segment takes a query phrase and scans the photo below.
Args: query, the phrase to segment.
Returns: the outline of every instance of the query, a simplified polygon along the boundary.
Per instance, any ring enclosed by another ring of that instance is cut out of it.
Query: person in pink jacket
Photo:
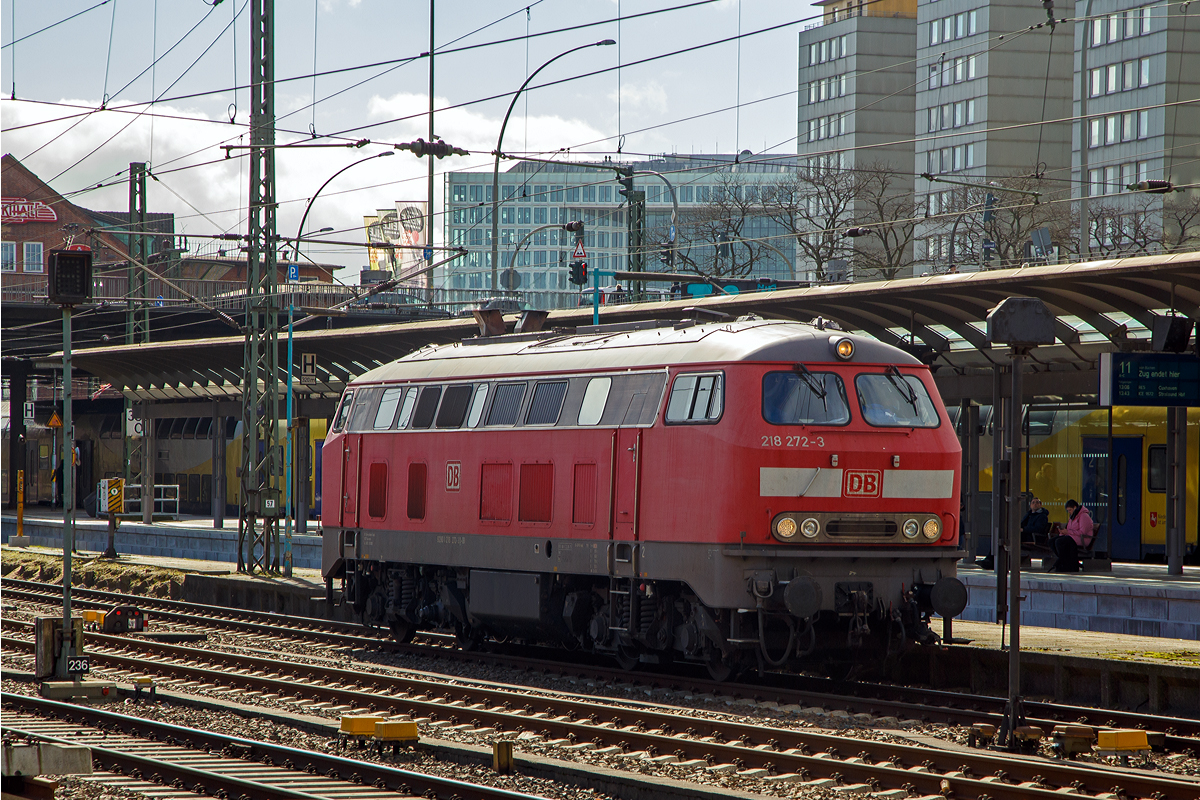
[[[1092,544],[1094,526],[1089,510],[1071,498],[1065,504],[1068,520],[1062,535],[1056,537],[1049,543],[1057,559],[1052,569],[1057,572],[1078,572],[1080,568],[1078,556],[1079,549]]]

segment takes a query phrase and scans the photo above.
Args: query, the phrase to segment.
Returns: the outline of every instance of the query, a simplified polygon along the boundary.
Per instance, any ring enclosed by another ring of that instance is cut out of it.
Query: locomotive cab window
[[[366,388],[356,392],[354,405],[348,423],[348,429],[352,431],[360,431],[367,430],[376,410],[383,391],[381,388]]]
[[[713,423],[720,419],[723,406],[723,375],[719,373],[707,374],[682,374],[677,376],[673,384],[666,412],[666,422],[671,423]]]
[[[346,391],[343,397],[340,405],[335,417],[335,421],[332,427],[332,431],[336,432],[341,431],[345,426],[353,403],[354,391]]]
[[[577,424],[590,426],[598,424],[603,414],[612,383],[612,378],[590,378],[581,405]]]
[[[813,373],[799,365],[795,370],[786,372],[782,371],[766,373],[763,378],[762,411],[763,417],[767,422],[777,425],[824,425],[841,426],[850,423],[850,412],[844,383],[839,375],[832,373]]]
[[[870,425],[876,427],[899,427],[932,428],[938,427],[940,422],[936,409],[920,379],[914,375],[904,375],[892,367],[885,373],[862,373],[856,376],[855,382],[861,412],[864,420]]]

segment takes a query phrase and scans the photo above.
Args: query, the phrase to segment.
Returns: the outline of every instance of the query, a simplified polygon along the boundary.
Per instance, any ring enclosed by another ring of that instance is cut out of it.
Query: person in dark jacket
[[[1030,499],[1028,510],[1022,518],[1020,535],[1022,543],[1033,543],[1039,541],[1043,543],[1051,527],[1048,510],[1044,508],[1039,498],[1035,496]]]

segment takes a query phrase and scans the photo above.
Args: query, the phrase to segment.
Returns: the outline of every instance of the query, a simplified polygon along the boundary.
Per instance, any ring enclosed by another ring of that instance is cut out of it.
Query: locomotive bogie
[[[961,612],[956,582],[959,448],[926,368],[899,350],[850,334],[831,335],[812,326],[759,320],[488,340],[421,351],[364,376],[346,391],[324,451],[325,496],[343,501],[325,514],[324,575],[346,580],[346,598],[369,624],[392,627],[402,637],[421,627],[453,628],[467,647],[488,637],[544,641],[615,654],[621,662],[683,658],[726,669],[750,662],[772,666],[837,651],[874,652],[931,639],[929,615]]]

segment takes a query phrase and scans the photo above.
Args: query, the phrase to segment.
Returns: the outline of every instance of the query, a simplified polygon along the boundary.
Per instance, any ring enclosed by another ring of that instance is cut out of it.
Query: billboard
[[[383,270],[401,278],[404,285],[419,286],[424,285],[423,275],[408,282],[402,279],[425,266],[422,250],[429,242],[427,226],[427,201],[396,201],[394,209],[378,209],[374,216],[363,216],[369,245],[377,243],[403,246],[395,248],[368,246],[368,253],[371,270]]]

